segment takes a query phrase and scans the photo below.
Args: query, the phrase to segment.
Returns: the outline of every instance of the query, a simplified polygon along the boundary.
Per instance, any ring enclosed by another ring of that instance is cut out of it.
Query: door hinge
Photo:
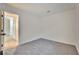
[[[3,17],[3,15],[0,16]]]

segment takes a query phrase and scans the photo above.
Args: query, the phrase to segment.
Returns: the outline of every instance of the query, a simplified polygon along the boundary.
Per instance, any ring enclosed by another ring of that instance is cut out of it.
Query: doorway
[[[1,15],[0,20],[1,18],[0,23],[0,34],[1,32],[0,37],[0,41],[1,39],[0,43],[1,47],[0,45],[1,54],[5,54],[5,52],[9,49],[16,48],[19,44],[19,16],[16,14],[11,13],[3,11],[0,12],[0,14],[1,12],[0,17]]]

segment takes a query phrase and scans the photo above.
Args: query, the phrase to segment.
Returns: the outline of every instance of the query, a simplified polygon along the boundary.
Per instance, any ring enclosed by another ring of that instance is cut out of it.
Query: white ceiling
[[[33,13],[37,14],[41,16],[45,16],[48,15],[59,12],[72,9],[75,8],[75,4],[71,3],[10,3],[12,4],[8,4],[16,8],[22,9]]]

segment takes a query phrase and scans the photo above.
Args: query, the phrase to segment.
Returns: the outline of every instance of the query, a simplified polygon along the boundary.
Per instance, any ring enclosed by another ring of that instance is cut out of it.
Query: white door
[[[3,42],[1,41],[3,40],[2,35],[3,37],[2,32],[2,28],[3,30],[2,23],[3,25],[2,19],[3,21],[2,15],[3,13],[0,9],[0,53],[1,55],[2,47],[1,49],[2,45]]]

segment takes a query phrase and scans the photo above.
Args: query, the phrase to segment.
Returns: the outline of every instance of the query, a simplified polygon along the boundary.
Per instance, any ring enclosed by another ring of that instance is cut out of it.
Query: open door
[[[3,24],[2,26],[3,22],[3,17],[2,16],[3,12],[4,11],[0,10],[0,55],[3,55],[3,50],[2,49],[3,45],[2,47],[3,41],[3,32],[2,34]]]
[[[5,32],[4,39],[4,44],[3,45],[4,49],[9,49],[17,47],[19,44],[19,27],[18,23],[19,25],[18,15],[6,12],[4,12],[4,34]]]

